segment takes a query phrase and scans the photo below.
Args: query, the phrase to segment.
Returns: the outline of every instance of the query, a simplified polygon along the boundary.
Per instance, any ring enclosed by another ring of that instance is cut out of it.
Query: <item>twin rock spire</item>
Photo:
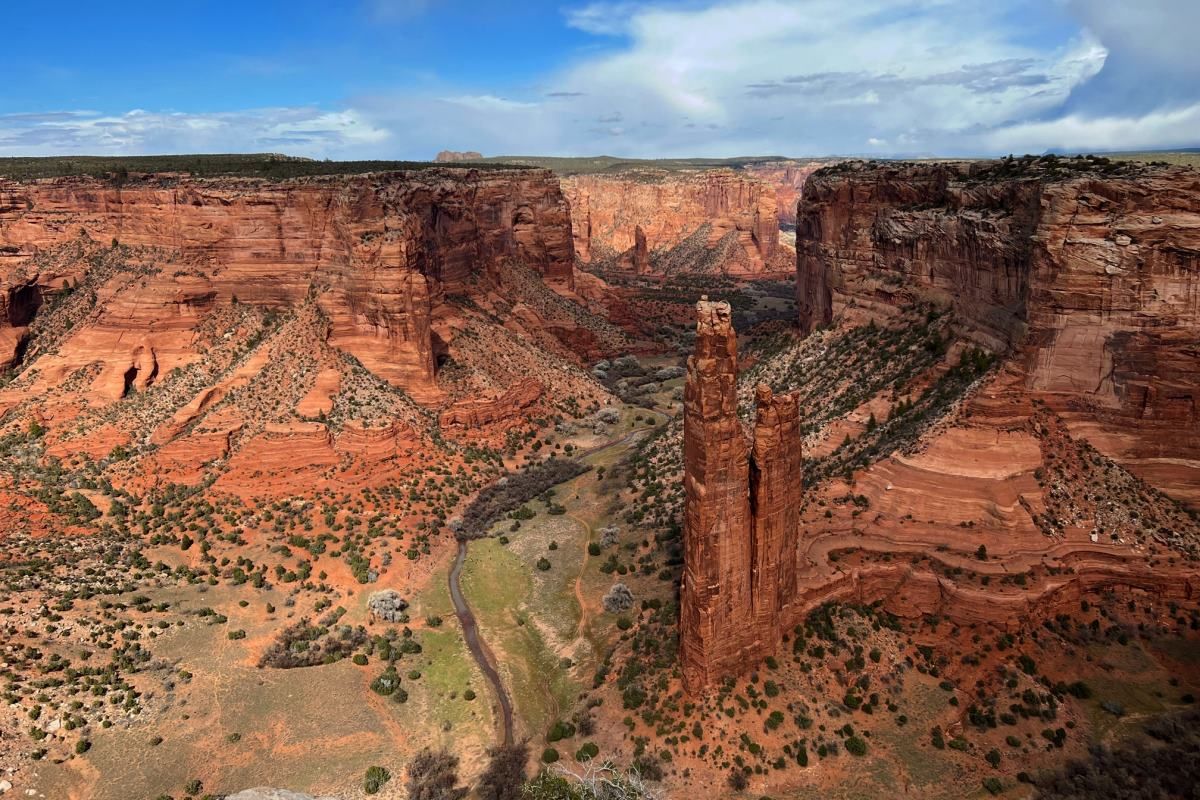
[[[800,414],[795,395],[775,396],[769,387],[760,383],[756,391],[757,415],[749,438],[737,414],[737,342],[729,304],[703,299],[697,305],[697,334],[694,354],[688,361],[684,401],[684,479],[685,483],[684,570],[681,598],[681,656],[684,686],[694,692],[724,676],[743,672],[777,650],[795,592],[802,481]]]

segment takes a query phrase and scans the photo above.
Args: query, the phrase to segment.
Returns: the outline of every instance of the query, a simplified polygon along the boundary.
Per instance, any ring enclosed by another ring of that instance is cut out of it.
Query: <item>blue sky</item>
[[[19,4],[5,10],[7,80],[0,94],[0,155],[271,151],[330,158],[430,158],[439,149],[473,149],[489,154],[671,156],[992,154],[1065,149],[1103,150],[1200,145],[1200,62],[1192,40],[1200,25],[1200,4],[1192,0],[990,0],[718,0],[488,3],[445,0],[258,1],[190,0],[124,3]]]

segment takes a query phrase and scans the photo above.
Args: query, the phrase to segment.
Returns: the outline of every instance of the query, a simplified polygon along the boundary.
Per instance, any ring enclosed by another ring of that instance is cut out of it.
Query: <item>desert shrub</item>
[[[467,788],[458,786],[458,771],[459,758],[445,751],[434,751],[427,748],[419,752],[409,764],[407,770],[408,779],[406,787],[409,800],[460,800],[466,797],[469,791]]]
[[[322,625],[313,625],[308,618],[302,618],[299,622],[283,630],[259,660],[258,666],[286,669],[332,663],[347,657],[367,642],[367,631],[360,626],[336,625],[332,628]]]
[[[1111,748],[1100,746],[1091,748],[1088,760],[1072,760],[1056,773],[1030,778],[1036,783],[1041,800],[1084,800],[1088,798],[1129,796],[1129,787],[1137,787],[1138,797],[1190,797],[1200,782],[1200,762],[1194,755],[1200,750],[1200,712],[1190,710],[1179,714],[1167,715],[1152,720],[1143,727],[1149,739]]]
[[[617,526],[611,525],[601,529],[601,536],[600,547],[605,548],[610,547],[616,544],[618,540],[620,531]]]
[[[618,582],[613,584],[602,599],[603,606],[608,613],[617,613],[625,611],[632,607],[634,602],[634,597],[627,585],[622,582]]]
[[[376,794],[391,778],[391,774],[386,768],[379,766],[371,766],[366,770],[363,787],[366,794]]]
[[[576,727],[568,722],[559,719],[551,728],[546,737],[548,742],[556,742],[562,739],[573,737],[576,733]]]
[[[375,693],[384,696],[388,696],[394,693],[400,686],[400,678],[394,667],[388,667],[388,669],[377,677],[371,682],[370,687]]]
[[[488,750],[488,764],[479,780],[476,790],[479,800],[517,800],[521,798],[526,777],[525,768],[529,755],[528,746],[524,743],[496,746]]]

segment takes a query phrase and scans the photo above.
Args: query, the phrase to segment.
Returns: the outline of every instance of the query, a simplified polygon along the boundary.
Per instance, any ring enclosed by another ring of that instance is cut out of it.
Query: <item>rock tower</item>
[[[795,592],[798,530],[802,483],[799,411],[794,395],[775,396],[767,386],[759,385],[756,395],[757,419],[749,436],[737,414],[737,345],[729,304],[702,299],[697,305],[697,334],[694,356],[689,357],[684,402],[685,559],[681,599],[681,656],[685,688],[693,692],[721,677],[742,671],[775,651],[782,634],[783,612]]]

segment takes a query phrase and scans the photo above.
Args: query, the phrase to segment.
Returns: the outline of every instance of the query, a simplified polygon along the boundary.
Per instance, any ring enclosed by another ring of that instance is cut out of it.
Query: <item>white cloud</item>
[[[484,95],[467,95],[443,98],[448,102],[485,112],[502,112],[536,108],[539,103],[517,101],[486,94]]]
[[[118,115],[104,115],[93,112],[0,117],[0,155],[75,154],[125,154],[242,151],[284,151],[299,155],[348,157],[387,143],[392,133],[374,125],[355,110],[330,111],[308,108],[277,108],[223,113],[159,113],[137,109]]]
[[[428,158],[441,149],[476,150],[490,154],[742,155],[747,154],[973,154],[1200,144],[1194,109],[1200,104],[1200,59],[1194,58],[1190,22],[1200,20],[1196,0],[1150,0],[1146,14],[1120,10],[1105,0],[997,0],[988,4],[953,0],[668,0],[639,2],[586,2],[563,11],[565,24],[598,37],[601,48],[581,48],[570,62],[520,87],[503,87],[486,74],[464,85],[441,85],[352,98],[340,109],[276,109],[208,114],[130,113],[109,116],[78,112],[22,118],[0,116],[0,153],[279,150],[314,156]],[[412,13],[430,7],[433,0],[367,0],[376,11]],[[1063,28],[1063,12],[1075,16],[1076,29]]]
[[[1048,121],[1014,124],[989,133],[984,139],[987,150],[994,152],[1039,152],[1049,149],[1074,149],[1096,151],[1132,150],[1195,146],[1200,134],[1200,103],[1188,107],[1152,112],[1138,116],[1116,116],[1090,117],[1074,114]]]
[[[735,0],[698,7],[661,7],[591,3],[567,17],[577,27],[602,33],[625,32],[630,42],[620,50],[591,57],[553,77],[550,83],[583,92],[587,97],[572,110],[598,109],[621,112],[630,153],[657,155],[688,153],[720,155],[749,152],[829,153],[857,150],[869,130],[875,140],[906,141],[912,150],[966,150],[978,145],[972,132],[1050,113],[1104,65],[1105,48],[1085,32],[1050,49],[1036,48],[1005,17],[1003,7],[936,0],[862,0],[853,4],[838,0]],[[609,145],[583,129],[573,142],[578,153]]]

